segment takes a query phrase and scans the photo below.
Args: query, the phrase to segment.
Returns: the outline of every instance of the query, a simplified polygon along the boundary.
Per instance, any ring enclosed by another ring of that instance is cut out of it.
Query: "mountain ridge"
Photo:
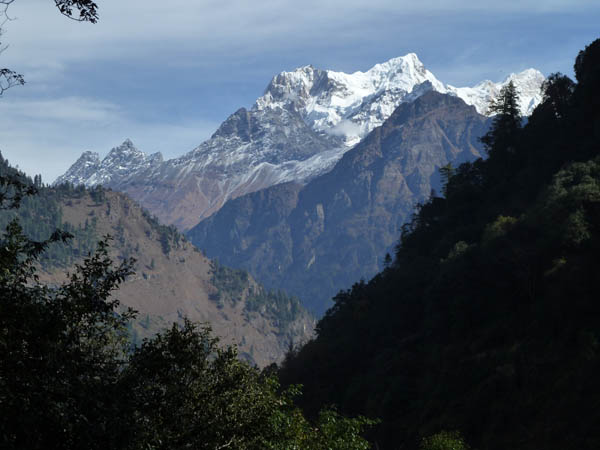
[[[404,101],[411,101],[430,90],[458,96],[482,111],[503,85],[512,79],[519,87],[524,85],[523,107],[528,111],[542,99],[537,92],[544,78],[542,74],[532,69],[510,76],[501,83],[483,82],[472,88],[456,88],[442,83],[429,72],[413,52],[377,65],[367,71],[348,74],[306,66],[291,72],[282,72],[273,78],[262,95],[250,109],[241,108],[224,121],[210,138],[191,151],[179,157],[163,161],[161,154],[147,155],[137,151],[129,140],[112,150],[98,165],[87,153],[56,180],[55,184],[67,182],[89,186],[100,184],[128,193],[165,223],[173,224],[184,231],[217,211],[230,199],[284,182],[306,183],[311,179],[330,170],[346,151],[392,114],[395,108]],[[109,158],[115,149],[128,158]]]
[[[431,91],[411,102],[401,104],[388,119],[342,157],[332,170],[313,179],[304,186],[292,183],[282,184],[234,199],[212,216],[203,220],[187,233],[188,238],[211,257],[216,257],[225,264],[246,269],[270,288],[281,288],[301,298],[306,306],[318,315],[322,314],[337,291],[350,287],[357,280],[370,277],[383,267],[385,252],[391,252],[403,224],[410,218],[416,203],[425,201],[433,189],[440,189],[439,168],[449,163],[456,165],[480,157],[483,151],[479,138],[487,129],[489,120],[459,98]]]

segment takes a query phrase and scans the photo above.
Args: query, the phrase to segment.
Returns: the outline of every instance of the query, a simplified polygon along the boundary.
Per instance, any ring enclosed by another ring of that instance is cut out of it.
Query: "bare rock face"
[[[291,226],[288,219],[298,203],[298,195],[303,186],[295,183],[284,183],[253,193],[242,196],[228,202],[218,213],[203,221],[189,232],[188,237],[207,254],[218,254],[222,261],[230,261],[234,263],[233,267],[248,267],[261,276],[263,284],[281,288],[281,278],[292,263],[294,245]]]
[[[241,108],[229,117],[209,139],[185,155],[164,162],[160,153],[148,156],[136,149],[129,139],[114,149],[101,161],[89,153],[84,154],[56,183],[67,182],[92,186],[100,184],[127,193],[158,217],[163,223],[174,224],[181,230],[186,230],[218,211],[228,200],[282,183],[291,182],[304,184],[330,170],[345,153],[377,127],[383,124],[400,104],[410,102],[430,91],[451,94],[474,106],[482,114],[486,114],[489,102],[508,81],[513,81],[520,92],[523,114],[528,115],[541,99],[540,86],[544,79],[542,74],[532,69],[509,76],[503,83],[483,82],[474,87],[458,88],[444,84],[429,72],[413,52],[372,67],[369,71],[349,74],[305,66],[290,72],[282,72],[273,78],[262,95],[250,109]]]
[[[417,202],[425,200],[433,189],[440,189],[438,169],[450,162],[455,165],[481,156],[481,145],[477,139],[488,129],[488,119],[457,97],[430,91],[411,102],[401,104],[382,126],[375,129],[355,147],[346,153],[330,172],[315,178],[303,187],[291,184],[277,186],[241,197],[227,203],[218,213],[202,221],[187,234],[193,243],[225,264],[246,269],[269,287],[280,288],[299,296],[307,307],[321,315],[329,305],[331,297],[357,280],[371,277],[381,269],[386,252],[391,250],[398,240],[401,226],[409,219]]]

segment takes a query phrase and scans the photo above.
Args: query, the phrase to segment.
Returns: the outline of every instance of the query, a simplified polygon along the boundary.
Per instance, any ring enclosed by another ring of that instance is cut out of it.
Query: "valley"
[[[48,223],[47,228],[57,227],[72,231],[75,236],[71,242],[64,245],[53,244],[42,264],[39,278],[43,282],[54,286],[68,280],[68,272],[94,249],[97,241],[110,234],[110,255],[117,262],[134,258],[133,275],[127,278],[114,295],[121,300],[123,306],[132,308],[138,312],[137,320],[132,323],[131,334],[135,345],[176,323],[180,323],[186,318],[198,323],[209,324],[215,334],[221,338],[224,344],[238,346],[241,357],[261,367],[282,360],[290,343],[306,342],[312,336],[315,321],[300,305],[297,299],[266,290],[244,271],[229,269],[206,257],[172,227],[164,226],[125,195],[99,187],[90,191],[63,186],[56,188],[42,188],[41,192],[30,200],[26,198],[19,212],[25,231],[39,239],[47,239],[49,232],[36,233],[42,223]],[[48,209],[53,204],[57,212],[53,220],[49,222]],[[4,226],[12,216],[5,213],[0,216],[0,226]]]

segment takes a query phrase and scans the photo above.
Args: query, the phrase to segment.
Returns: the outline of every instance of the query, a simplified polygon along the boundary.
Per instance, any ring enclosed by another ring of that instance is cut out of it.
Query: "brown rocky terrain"
[[[113,237],[112,246],[113,258],[118,261],[130,257],[136,258],[135,274],[125,281],[116,295],[124,305],[131,307],[140,312],[132,330],[133,337],[138,341],[186,317],[197,322],[208,323],[224,343],[238,344],[241,356],[263,366],[282,359],[290,343],[306,341],[312,334],[315,320],[301,308],[296,300],[279,294],[279,303],[244,272],[227,269],[211,261],[171,227],[162,226],[124,194],[110,191],[103,191],[96,201],[87,192],[81,196],[67,197],[62,200],[62,221],[77,227],[93,221],[96,236],[109,234]],[[65,269],[53,268],[43,273],[42,279],[55,284],[65,277]]]

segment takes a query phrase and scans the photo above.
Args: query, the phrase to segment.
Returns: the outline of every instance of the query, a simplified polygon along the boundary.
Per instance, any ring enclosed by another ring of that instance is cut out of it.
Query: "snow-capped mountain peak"
[[[309,66],[301,67],[293,71],[280,73],[271,80],[263,96],[256,101],[253,110],[258,111],[266,109],[294,109],[298,111],[307,124],[317,132],[344,135],[347,147],[354,144],[374,128],[382,123],[415,87],[427,81],[438,91],[446,92],[445,86],[428,70],[414,52],[376,65],[365,72],[358,71],[351,74],[329,70],[322,70]]]
[[[118,172],[127,170],[128,168],[137,166],[145,162],[148,157],[145,153],[137,149],[130,139],[126,139],[122,144],[112,149],[102,161],[102,165],[104,168],[116,170]]]
[[[536,106],[541,102],[543,97],[541,88],[545,78],[541,72],[533,68],[529,68],[517,74],[511,73],[501,85],[504,85],[511,81],[517,86],[519,93],[521,111],[523,115],[528,116],[532,113]]]
[[[90,151],[84,151],[75,163],[64,174],[57,178],[54,184],[61,184],[67,182],[69,182],[75,185],[84,184],[86,180],[95,174],[100,167],[101,161],[98,153]]]
[[[350,74],[328,70],[321,70],[308,65],[289,72],[282,72],[273,78],[264,93],[254,104],[253,110],[278,109],[296,110],[315,132],[344,136],[345,146],[352,146],[388,118],[397,106],[404,101],[413,100],[429,89],[457,96],[476,108],[479,113],[487,115],[490,101],[498,95],[502,86],[513,80],[520,93],[522,113],[529,116],[541,99],[540,89],[545,77],[536,69],[528,69],[517,74],[512,74],[499,84],[487,80],[472,87],[457,88],[443,83],[428,70],[414,52],[375,65],[365,72],[358,71]]]
[[[159,152],[149,156],[137,149],[130,139],[126,139],[122,144],[110,150],[104,159],[100,160],[98,153],[87,151],[70,167],[68,171],[57,179],[54,184],[59,184],[65,182],[69,182],[75,185],[83,184],[89,186],[108,183],[122,180],[143,169],[160,165],[163,161],[162,155]]]
[[[366,71],[350,73],[319,69],[309,65],[276,75],[250,109],[241,108],[229,117],[210,138],[185,155],[166,161],[158,154],[148,156],[136,148],[129,139],[112,149],[102,161],[92,153],[85,153],[57,182],[69,181],[75,184],[97,185],[102,184],[128,192],[165,222],[175,224],[184,229],[196,224],[198,220],[215,212],[229,199],[277,184],[290,181],[303,182],[330,170],[346,151],[389,118],[401,103],[413,101],[430,90],[459,97],[482,114],[488,114],[489,104],[509,80],[514,82],[520,94],[522,113],[527,116],[541,100],[540,89],[545,77],[539,72],[531,69],[511,75],[501,82],[484,81],[472,87],[457,88],[443,83],[428,70],[414,52],[375,65]]]

